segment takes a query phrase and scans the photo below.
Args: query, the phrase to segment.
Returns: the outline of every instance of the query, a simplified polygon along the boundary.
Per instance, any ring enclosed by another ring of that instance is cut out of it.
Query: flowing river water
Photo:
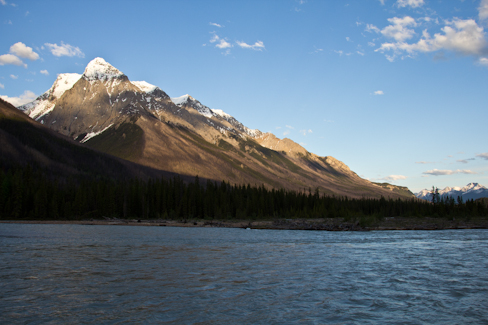
[[[66,323],[141,324],[154,323],[177,324],[289,324],[488,324],[488,230],[396,231],[348,232],[269,230],[252,230],[224,228],[145,227],[26,224],[0,224],[0,324],[51,324]]]

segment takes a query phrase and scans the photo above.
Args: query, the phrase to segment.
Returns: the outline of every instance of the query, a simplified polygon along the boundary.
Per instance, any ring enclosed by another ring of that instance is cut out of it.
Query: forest
[[[402,200],[382,197],[378,199],[368,198],[356,199],[321,195],[318,189],[305,189],[301,191],[287,191],[247,185],[232,185],[226,182],[205,181],[201,183],[198,177],[189,182],[177,177],[141,180],[136,178],[121,180],[106,178],[56,178],[42,170],[28,166],[0,168],[0,220],[76,220],[110,218],[133,219],[158,219],[181,220],[193,219],[238,220],[265,220],[293,218],[343,218],[371,216],[378,219],[397,216],[408,217],[469,218],[474,217],[488,217],[488,210],[483,203],[471,200],[464,202],[459,198],[438,199],[431,202],[416,199]]]

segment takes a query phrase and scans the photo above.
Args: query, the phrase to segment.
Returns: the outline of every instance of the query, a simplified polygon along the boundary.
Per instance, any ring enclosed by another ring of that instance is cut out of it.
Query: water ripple
[[[26,225],[4,224],[0,231],[0,323],[107,323],[226,324],[230,323],[277,324],[288,323],[327,324],[476,324],[488,322],[488,230],[426,231],[352,232],[343,233],[312,231],[246,231],[234,229],[60,225]]]

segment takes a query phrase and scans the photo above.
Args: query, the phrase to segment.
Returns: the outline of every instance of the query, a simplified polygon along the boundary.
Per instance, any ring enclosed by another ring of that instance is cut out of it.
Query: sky
[[[223,110],[248,127],[291,139],[319,156],[332,156],[342,161],[360,176],[375,182],[384,182],[407,187],[413,192],[432,187],[463,186],[475,182],[488,186],[488,0],[264,0],[230,1],[226,0],[94,1],[0,0],[0,96],[16,105],[31,101],[49,89],[59,73],[83,73],[87,63],[99,56],[127,75],[131,81],[146,81],[161,88],[172,98],[188,94],[210,108]]]

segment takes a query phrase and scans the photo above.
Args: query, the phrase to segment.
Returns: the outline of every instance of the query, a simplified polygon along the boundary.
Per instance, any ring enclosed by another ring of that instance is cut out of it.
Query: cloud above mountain
[[[461,169],[453,170],[444,170],[432,169],[434,170],[429,170],[425,172],[421,173],[425,175],[441,176],[445,175],[462,174],[477,174],[476,172],[469,170],[459,170]]]
[[[61,42],[61,45],[57,45],[57,43],[52,44],[50,43],[45,43],[44,45],[49,48],[49,49],[53,55],[58,57],[65,56],[71,57],[76,56],[82,58],[84,58],[84,54],[79,47],[76,47],[69,44],[65,44],[64,42]]]
[[[23,66],[27,69],[27,64],[24,63],[21,58],[28,59],[32,61],[35,61],[39,59],[39,53],[34,52],[32,48],[27,46],[21,42],[17,42],[11,46],[8,54],[0,55],[0,65],[12,65]]]

